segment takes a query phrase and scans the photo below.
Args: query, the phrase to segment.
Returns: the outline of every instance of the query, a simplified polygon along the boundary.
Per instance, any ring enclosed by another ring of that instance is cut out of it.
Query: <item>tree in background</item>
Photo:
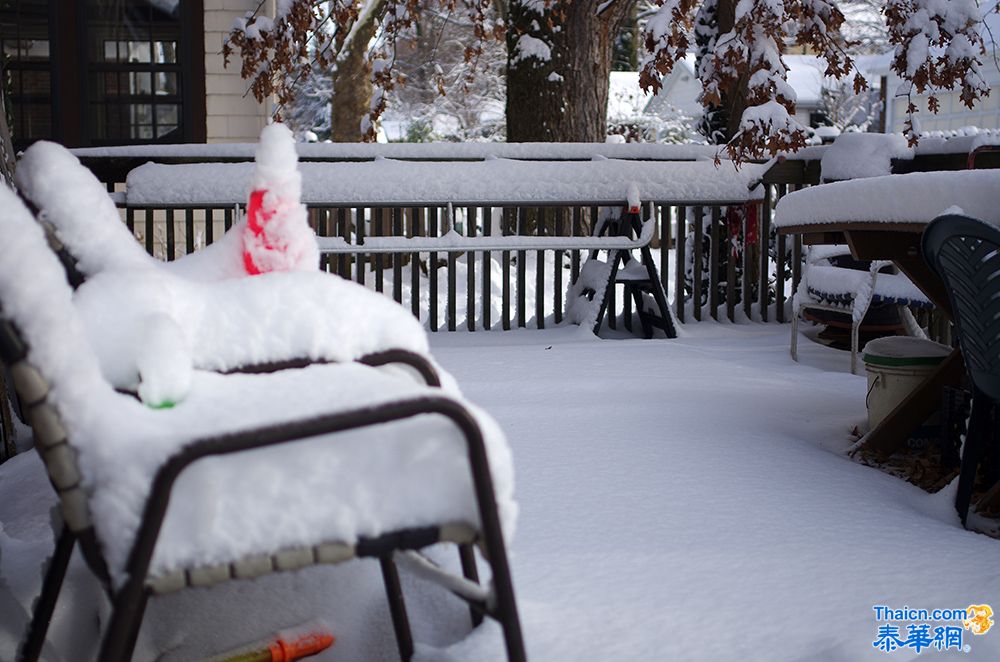
[[[234,27],[224,51],[240,50],[243,74],[258,100],[274,94],[282,105],[294,96],[293,72],[299,67],[308,76],[313,64],[342,66],[359,52],[373,91],[359,129],[369,140],[375,136],[375,123],[385,110],[386,94],[405,81],[397,66],[397,45],[411,36],[423,12],[431,8],[462,18],[472,27],[472,36],[462,53],[469,75],[475,75],[488,40],[504,38],[507,44],[507,133],[509,141],[603,140],[608,83],[615,40],[638,0],[364,0],[281,0],[274,20],[254,12]],[[646,0],[653,6],[643,29],[642,86],[655,92],[677,61],[695,47],[699,55],[697,73],[703,87],[701,101],[714,116],[717,133],[734,159],[757,158],[804,145],[807,130],[794,119],[794,96],[781,55],[789,44],[810,48],[826,62],[826,75],[836,78],[853,77],[857,92],[866,86],[848,51],[852,43],[843,35],[844,15],[831,0]],[[936,92],[958,88],[962,101],[970,106],[989,92],[980,70],[985,49],[979,33],[980,11],[974,0],[887,0],[884,9],[887,39],[894,48],[892,68],[917,93],[930,93],[929,110],[937,111]],[[906,134],[916,142],[913,119],[917,107],[910,102]],[[334,82],[334,97],[344,93]]]
[[[787,70],[780,56],[788,44],[809,48],[826,62],[825,75],[839,79],[852,75],[856,93],[867,87],[863,76],[856,70],[848,50],[853,44],[843,35],[844,13],[830,0],[655,0],[658,10],[648,19],[644,33],[646,52],[640,77],[644,88],[656,90],[677,61],[685,57],[694,42],[698,55],[697,73],[703,84],[702,102],[708,111],[716,113],[711,123],[718,138],[724,138],[732,158],[760,157],[804,146],[807,130],[794,119],[794,92],[787,83]],[[912,93],[930,92],[929,108],[936,113],[936,91],[960,89],[962,100],[970,107],[990,91],[980,71],[986,48],[978,31],[980,11],[974,0],[888,0],[883,7],[888,41],[894,48],[892,68],[909,85]],[[917,141],[912,119],[917,107],[911,102],[905,132],[912,143]]]

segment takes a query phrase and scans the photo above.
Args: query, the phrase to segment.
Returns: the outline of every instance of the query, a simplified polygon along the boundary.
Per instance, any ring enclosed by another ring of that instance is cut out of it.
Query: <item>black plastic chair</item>
[[[972,411],[964,448],[955,507],[965,525],[978,470],[988,451],[994,455],[993,465],[997,464],[996,432],[991,411],[1000,404],[1000,227],[961,215],[949,214],[935,218],[923,233],[922,248],[925,259],[941,277],[948,292],[959,341],[973,389]],[[997,482],[997,466],[986,468],[986,479],[992,484]]]

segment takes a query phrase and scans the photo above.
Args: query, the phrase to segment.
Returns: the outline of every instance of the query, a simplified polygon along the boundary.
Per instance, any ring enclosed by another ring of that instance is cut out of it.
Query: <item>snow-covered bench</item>
[[[321,563],[337,563],[357,557],[380,558],[402,657],[413,653],[394,561],[402,549],[422,577],[435,579],[501,623],[510,660],[525,658],[504,546],[514,521],[510,456],[501,432],[490,418],[455,396],[354,363],[319,365],[272,374],[216,374],[196,371],[188,397],[173,408],[153,410],[109,387],[86,337],[63,269],[50,250],[41,229],[14,194],[0,186],[0,233],[6,240],[0,255],[0,347],[33,430],[37,452],[59,497],[63,525],[22,654],[33,660],[41,649],[69,559],[76,544],[112,599],[112,615],[104,636],[101,660],[128,659],[150,595]],[[460,543],[466,568],[474,545],[481,547],[492,568],[493,584],[487,589],[468,579],[450,577],[412,551],[440,541]]]

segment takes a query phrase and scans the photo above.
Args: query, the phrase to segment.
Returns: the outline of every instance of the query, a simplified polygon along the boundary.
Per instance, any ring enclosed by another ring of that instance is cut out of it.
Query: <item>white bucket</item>
[[[950,352],[952,348],[925,339],[909,337],[886,337],[869,342],[862,352],[868,379],[868,389],[867,404],[870,429],[875,427],[933,372]]]

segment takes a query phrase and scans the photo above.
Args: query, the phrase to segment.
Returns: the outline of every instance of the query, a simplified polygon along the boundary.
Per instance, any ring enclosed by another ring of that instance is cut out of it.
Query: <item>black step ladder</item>
[[[626,302],[631,296],[640,320],[645,338],[652,338],[654,327],[662,329],[668,338],[676,338],[676,332],[662,284],[648,244],[640,247],[641,258],[637,260],[628,249],[616,249],[608,250],[611,268],[602,302],[592,332],[598,333],[617,284],[623,284]],[[618,218],[609,218],[599,223],[594,236],[615,236],[638,238],[642,231],[642,223],[638,211],[623,210]],[[589,259],[596,259],[599,250],[592,250]],[[647,297],[652,297],[652,305],[646,306]],[[631,329],[631,320],[626,320],[627,328]],[[592,296],[597,293],[584,293]]]

